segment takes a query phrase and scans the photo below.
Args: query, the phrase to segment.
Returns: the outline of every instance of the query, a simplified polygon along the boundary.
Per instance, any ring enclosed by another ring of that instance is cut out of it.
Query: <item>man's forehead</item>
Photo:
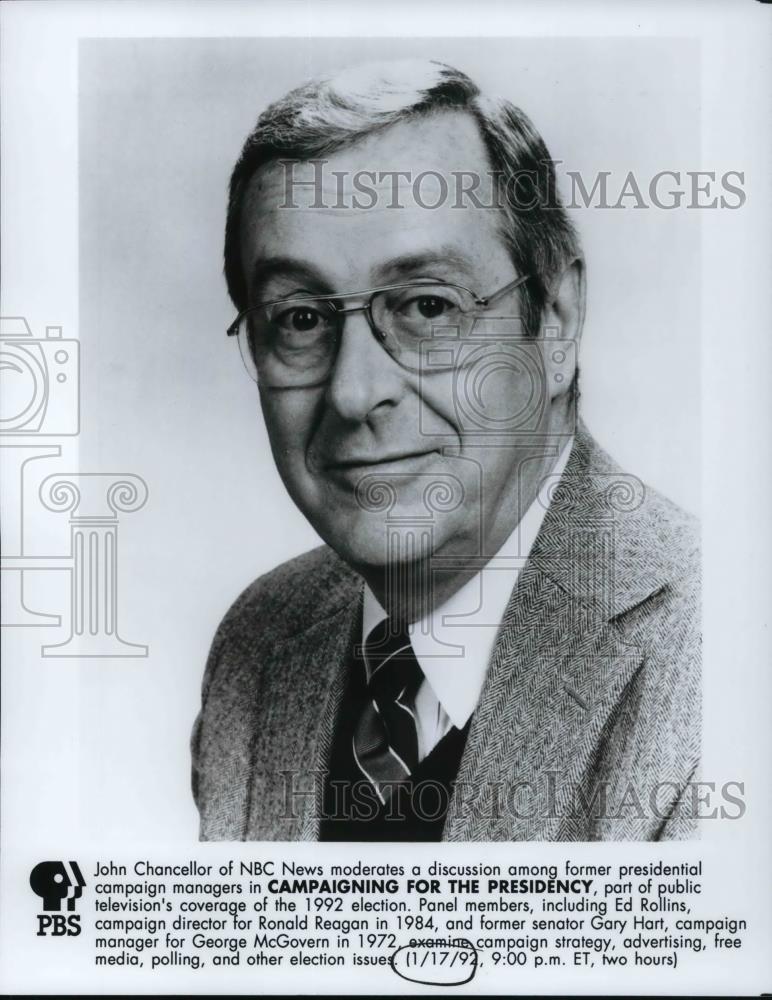
[[[414,206],[433,211],[449,202],[459,208],[474,207],[475,201],[491,204],[494,199],[495,178],[477,123],[468,112],[450,110],[418,115],[375,132],[328,154],[306,160],[272,161],[256,171],[249,183],[244,205],[245,212],[252,217],[288,207],[319,212],[363,209],[369,212],[389,211]],[[474,191],[474,198],[464,198],[468,191]]]

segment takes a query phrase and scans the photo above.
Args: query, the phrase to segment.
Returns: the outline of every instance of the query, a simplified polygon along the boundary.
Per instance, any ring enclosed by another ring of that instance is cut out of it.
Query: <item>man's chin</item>
[[[387,522],[382,515],[361,513],[347,522],[344,531],[338,523],[329,532],[317,529],[327,543],[351,566],[362,573],[421,562],[429,558],[436,550],[441,541],[438,525],[430,521],[406,514],[402,516],[394,510]]]

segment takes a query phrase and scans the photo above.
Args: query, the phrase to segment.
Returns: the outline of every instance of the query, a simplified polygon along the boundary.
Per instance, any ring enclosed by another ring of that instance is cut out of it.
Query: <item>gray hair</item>
[[[468,76],[447,64],[428,60],[407,60],[354,67],[329,78],[311,81],[291,91],[264,111],[246,140],[231,176],[225,236],[225,274],[229,293],[238,310],[247,308],[247,286],[241,260],[240,239],[241,210],[248,182],[259,167],[276,160],[308,160],[319,158],[402,121],[441,110],[460,110],[472,115],[478,125],[498,187],[498,200],[503,212],[502,235],[518,273],[530,275],[523,298],[523,320],[526,333],[536,336],[554,279],[581,253],[578,236],[559,199],[553,163],[543,140],[526,115],[507,100],[485,96]]]

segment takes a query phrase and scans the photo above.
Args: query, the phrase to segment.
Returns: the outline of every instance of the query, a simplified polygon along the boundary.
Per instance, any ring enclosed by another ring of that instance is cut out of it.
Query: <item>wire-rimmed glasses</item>
[[[227,330],[228,337],[237,337],[241,355],[248,373],[260,386],[278,389],[305,388],[326,383],[333,370],[346,314],[363,311],[374,336],[392,358],[404,369],[417,373],[422,371],[422,358],[427,346],[438,346],[442,338],[456,344],[469,337],[479,316],[498,298],[522,285],[528,279],[526,275],[517,278],[488,296],[480,296],[465,286],[433,279],[420,279],[357,292],[294,296],[258,304],[241,312]],[[442,360],[442,351],[436,351],[431,371],[454,369],[458,363],[457,352],[446,350],[447,360]],[[366,297],[360,305],[346,306],[347,301]]]

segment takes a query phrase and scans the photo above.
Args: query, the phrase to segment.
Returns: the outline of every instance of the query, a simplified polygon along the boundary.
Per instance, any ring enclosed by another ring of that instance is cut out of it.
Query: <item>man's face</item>
[[[336,361],[327,384],[289,390],[261,387],[261,403],[276,464],[291,497],[323,539],[349,563],[366,573],[396,559],[411,560],[426,553],[490,555],[512,531],[523,512],[523,483],[544,458],[540,436],[550,429],[552,388],[543,383],[538,390],[548,401],[538,410],[534,436],[491,437],[490,430],[507,426],[507,419],[528,407],[534,396],[534,363],[523,365],[501,354],[501,341],[483,342],[470,369],[418,373],[404,370],[377,341],[362,311],[346,316]],[[361,171],[437,171],[452,182],[452,171],[476,171],[484,180],[478,194],[490,204],[489,162],[474,120],[465,113],[447,112],[400,123],[325,158],[323,208],[314,206],[315,191],[298,183],[315,179],[313,164],[294,163],[293,207],[287,207],[287,168],[274,162],[256,172],[248,187],[242,212],[242,257],[251,305],[289,296],[357,292],[398,282],[432,278],[460,284],[485,297],[518,277],[501,236],[501,212],[449,196],[441,200],[439,183],[428,176],[415,200],[409,183],[399,189],[399,208],[393,208],[392,178],[383,180],[375,207],[352,207],[352,179]],[[520,311],[521,288],[497,300],[487,315],[515,318]],[[415,546],[392,547],[394,534],[411,535],[419,539]],[[518,322],[497,326],[520,338]],[[529,345],[543,371],[541,343]],[[339,200],[341,177],[346,208],[331,207]]]

